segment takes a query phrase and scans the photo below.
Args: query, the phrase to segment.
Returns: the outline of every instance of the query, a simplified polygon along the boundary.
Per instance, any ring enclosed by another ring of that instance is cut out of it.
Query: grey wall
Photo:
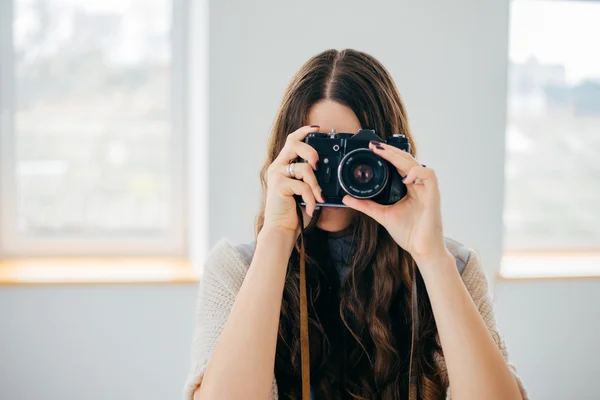
[[[294,72],[311,56],[324,49],[351,47],[368,52],[382,61],[392,74],[406,103],[422,161],[436,169],[439,175],[443,196],[445,227],[448,235],[479,250],[487,264],[490,275],[499,264],[501,253],[501,216],[503,193],[503,176],[508,3],[494,0],[347,1],[318,1],[286,2],[273,0],[248,2],[225,0],[211,3],[210,74],[210,184],[209,201],[211,214],[209,237],[212,244],[222,237],[238,242],[251,240],[252,224],[259,204],[258,173],[266,152],[266,139],[284,89]]]
[[[168,285],[141,285],[107,285],[11,287],[0,288],[0,400],[35,400],[39,399],[58,400],[161,400],[181,398],[183,383],[189,364],[189,352],[194,319],[196,284]]]
[[[597,336],[600,329],[600,278],[590,280],[547,280],[499,281],[496,288],[495,307],[498,321],[508,345],[512,360],[517,366],[532,399],[557,400],[571,399],[590,400],[600,398],[600,368],[597,358],[600,353],[600,341]]]
[[[501,255],[506,57],[507,51],[507,3],[495,0],[345,1],[307,1],[299,2],[218,0],[210,2],[209,121],[208,139],[201,137],[204,98],[196,92],[191,98],[194,108],[189,122],[194,136],[190,143],[192,154],[209,154],[208,184],[204,185],[205,159],[193,161],[192,184],[203,184],[190,195],[193,202],[208,195],[210,217],[207,235],[210,246],[223,236],[236,243],[251,240],[254,216],[258,206],[258,171],[264,156],[266,138],[283,91],[292,75],[309,56],[328,48],[354,47],[377,56],[391,71],[406,102],[422,161],[438,170],[443,197],[445,233],[481,251],[489,275],[494,277]],[[196,285],[128,285],[116,286],[0,287],[0,400],[49,399],[177,399],[188,367],[188,353],[192,332]],[[599,348],[594,333],[598,331],[598,282],[501,282],[497,288],[497,314],[516,363],[535,399],[591,399],[600,391],[594,378],[600,374],[595,358]],[[203,212],[195,209],[192,219],[192,249],[195,260],[203,259]],[[191,70],[204,74],[202,56],[190,59]],[[197,36],[206,25],[204,18],[193,18]],[[192,82],[191,90],[199,91],[206,83]]]

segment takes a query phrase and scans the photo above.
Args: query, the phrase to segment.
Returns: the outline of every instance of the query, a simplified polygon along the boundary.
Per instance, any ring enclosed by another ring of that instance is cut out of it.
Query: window
[[[49,255],[53,254],[110,255],[178,255],[184,250],[184,150],[183,69],[184,9],[183,0],[14,0],[1,2],[0,7],[0,86],[0,105],[2,109],[0,132],[0,246],[4,255]]]
[[[600,35],[600,2],[548,1],[516,1],[511,2],[510,25],[507,135],[505,223],[505,243],[507,250],[562,251],[600,250],[600,56],[598,42]]]

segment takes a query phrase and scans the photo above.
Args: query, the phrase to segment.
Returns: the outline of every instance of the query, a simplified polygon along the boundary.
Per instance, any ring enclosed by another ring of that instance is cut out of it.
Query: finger
[[[313,171],[317,169],[317,163],[319,159],[319,155],[315,149],[309,145],[303,142],[294,140],[288,140],[285,145],[278,157],[280,165],[286,165],[300,157],[308,162],[313,167]]]
[[[311,168],[310,164],[306,163],[294,163],[294,171],[295,179],[303,181],[309,185],[312,191],[315,198],[319,200],[319,202],[325,202],[322,194],[322,190],[318,183],[316,176],[314,172]],[[288,175],[288,165],[281,167],[286,170],[282,173],[286,176]]]
[[[370,142],[369,147],[372,151],[387,161],[389,161],[399,171],[402,176],[405,176],[411,168],[420,165],[416,159],[409,153],[392,146],[379,142]]]
[[[418,184],[422,184],[431,183],[437,184],[437,179],[435,173],[432,169],[424,167],[419,165],[412,168],[410,170],[406,176],[403,180],[404,185]]]
[[[305,204],[307,214],[312,217],[316,206],[316,201],[312,191],[309,185],[302,181],[294,179],[287,178],[284,183],[285,187],[284,194],[290,196],[295,194],[301,196]]]
[[[280,164],[288,163],[296,159],[299,155],[298,153],[291,151],[296,143],[303,143],[303,141],[309,133],[315,132],[319,130],[319,125],[312,125],[310,126],[304,126],[298,129],[287,136],[286,142],[280,153],[276,159]],[[311,163],[316,170],[316,160],[318,160],[318,154],[314,163]],[[312,156],[313,160],[316,157]]]
[[[311,125],[309,126],[304,126],[300,128],[288,135],[288,139],[290,139],[298,141],[303,141],[309,133],[316,132],[317,132],[320,127],[319,125]]]
[[[383,225],[384,214],[384,210],[386,206],[382,205],[371,200],[360,200],[346,194],[342,200],[343,204],[347,205],[347,206],[363,213],[374,219],[374,220]]]

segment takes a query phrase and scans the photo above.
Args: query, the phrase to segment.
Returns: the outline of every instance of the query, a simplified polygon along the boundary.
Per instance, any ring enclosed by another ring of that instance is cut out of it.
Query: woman
[[[271,134],[266,163],[262,171],[263,200],[256,227],[256,243],[234,247],[226,241],[219,242],[208,257],[199,295],[197,328],[193,353],[193,366],[186,388],[186,398],[198,400],[217,399],[307,399],[310,392],[311,399],[444,399],[452,392],[453,399],[526,399],[525,389],[507,362],[507,351],[496,325],[484,275],[477,253],[442,236],[440,197],[435,171],[418,163],[404,105],[388,72],[376,59],[362,52],[328,50],[310,59],[296,74],[286,92]],[[357,132],[362,128],[374,129],[383,139],[395,133],[405,134],[411,146],[411,154],[379,142],[371,142],[370,150],[393,165],[404,179],[408,195],[389,207],[345,195],[343,201],[347,208],[319,207],[325,201],[314,173],[320,166],[317,152],[303,140],[312,132]],[[308,312],[308,341],[301,333],[302,322],[300,298],[305,287]],[[300,208],[293,195],[301,196],[307,206]],[[309,162],[292,164],[299,157]],[[305,261],[305,276],[300,273]]]

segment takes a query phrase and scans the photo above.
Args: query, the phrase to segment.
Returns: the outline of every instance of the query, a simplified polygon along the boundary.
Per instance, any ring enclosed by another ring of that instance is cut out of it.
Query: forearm
[[[464,284],[457,270],[454,258],[448,253],[447,256],[436,260],[425,260],[417,261],[429,295],[448,371],[453,399],[463,400],[470,399],[522,399],[516,380],[490,334],[486,325]]]
[[[214,352],[208,364],[202,384],[195,396],[196,399],[237,398],[268,399],[271,393],[280,311],[288,260],[294,245],[294,236],[272,231],[263,231],[259,235],[253,259]]]

